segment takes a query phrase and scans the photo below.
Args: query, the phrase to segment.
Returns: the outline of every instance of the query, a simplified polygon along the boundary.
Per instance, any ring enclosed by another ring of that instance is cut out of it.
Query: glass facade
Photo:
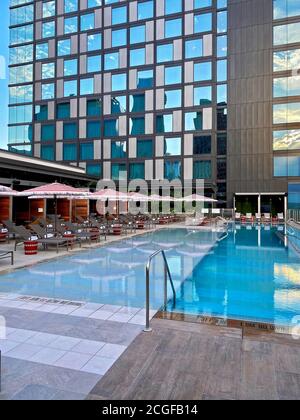
[[[274,22],[274,39],[273,66],[274,77],[273,78],[273,140],[274,162],[274,176],[280,178],[291,178],[300,176],[300,132],[299,128],[300,120],[300,75],[299,71],[300,67],[300,2],[292,0],[274,0],[274,12],[273,16]]]
[[[103,0],[69,1],[48,0],[41,2],[11,0],[10,73],[10,144],[15,151],[22,150],[19,146],[27,146],[33,155],[49,160],[66,161],[86,167],[89,174],[115,179],[179,179],[204,178],[216,184],[218,157],[216,153],[218,138],[227,139],[227,0],[206,0],[186,2],[182,0],[143,0],[133,1]],[[279,81],[276,88],[280,94],[286,88],[293,95],[294,83]],[[218,171],[224,183],[226,171]],[[292,51],[287,59],[290,63],[294,61]],[[284,57],[278,57],[278,65],[283,65]],[[221,193],[226,197],[226,187]]]

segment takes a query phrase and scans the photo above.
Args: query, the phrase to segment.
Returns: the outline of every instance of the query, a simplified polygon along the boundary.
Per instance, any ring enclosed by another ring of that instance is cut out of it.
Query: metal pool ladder
[[[173,293],[173,303],[175,307],[176,301],[176,293],[172,277],[170,271],[167,259],[164,250],[160,249],[151,255],[148,260],[146,267],[146,325],[144,329],[145,332],[151,332],[152,330],[150,327],[150,276],[151,262],[157,255],[161,254],[163,258],[164,262],[164,309],[166,311],[168,298],[167,293],[167,283],[169,278],[171,286]]]

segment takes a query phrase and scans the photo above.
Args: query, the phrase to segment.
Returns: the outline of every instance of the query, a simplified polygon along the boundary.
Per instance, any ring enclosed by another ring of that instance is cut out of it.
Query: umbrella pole
[[[57,226],[57,195],[54,196],[55,204],[55,219],[54,224],[55,234],[56,236]]]

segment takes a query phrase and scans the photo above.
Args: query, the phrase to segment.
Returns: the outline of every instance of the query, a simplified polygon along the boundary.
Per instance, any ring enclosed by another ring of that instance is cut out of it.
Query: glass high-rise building
[[[86,168],[88,174],[113,180],[126,179],[206,179],[206,188],[215,193],[218,199],[231,205],[234,192],[290,192],[292,206],[300,202],[300,0],[15,0],[11,1],[9,150],[60,162],[66,162]]]

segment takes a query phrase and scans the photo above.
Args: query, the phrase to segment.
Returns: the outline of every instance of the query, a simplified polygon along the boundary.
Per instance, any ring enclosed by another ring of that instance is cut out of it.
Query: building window
[[[63,160],[66,161],[77,161],[77,145],[75,144],[69,144],[67,143],[63,145]]]
[[[70,104],[68,101],[67,103],[63,103],[57,104],[56,111],[57,119],[66,119],[70,118]]]
[[[113,141],[111,144],[111,155],[112,159],[123,159],[127,157],[127,145],[126,141]]]
[[[77,124],[75,123],[64,123],[63,128],[63,139],[66,140],[73,140],[77,138],[78,136],[77,128]]]
[[[129,166],[129,178],[130,180],[139,179],[145,179],[145,164],[143,163],[131,163]]]
[[[49,145],[42,145],[41,148],[41,158],[45,160],[52,161],[54,161],[54,147]]]
[[[87,124],[87,138],[100,138],[101,136],[101,123],[97,121],[88,121]]]
[[[196,161],[194,162],[193,173],[193,178],[196,179],[209,179],[212,177],[211,162],[212,161]]]
[[[45,142],[50,141],[54,141],[55,139],[55,125],[53,124],[49,125],[42,125],[41,130],[41,141]]]
[[[181,170],[182,164],[181,166],[181,161],[168,161],[168,160],[164,162],[164,178],[170,181],[177,179],[181,179]]]
[[[196,136],[198,137],[194,137],[193,148],[193,154],[196,155],[211,154],[211,136]]]
[[[87,116],[94,117],[101,116],[102,110],[101,104],[101,100],[96,99],[94,100],[88,100],[87,103]]]
[[[87,160],[93,160],[94,158],[94,144],[92,143],[81,143],[80,146],[80,160],[84,161]]]
[[[137,143],[137,157],[140,158],[152,158],[153,156],[153,141],[151,140],[138,140]]]

